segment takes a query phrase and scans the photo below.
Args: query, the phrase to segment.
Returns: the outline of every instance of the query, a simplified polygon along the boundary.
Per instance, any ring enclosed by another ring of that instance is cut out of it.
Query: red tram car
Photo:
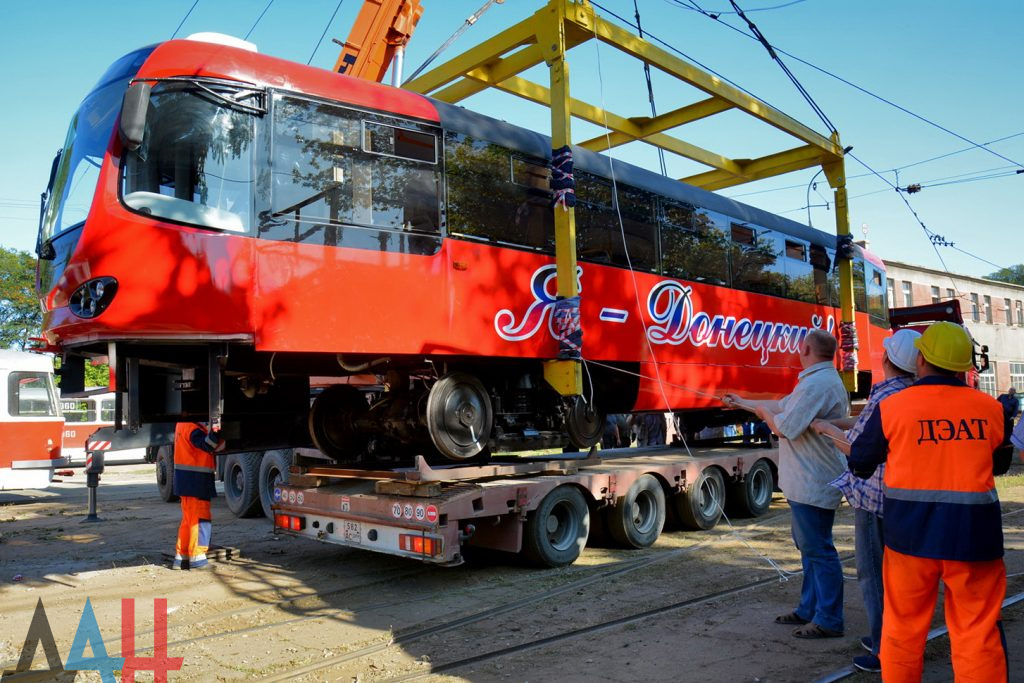
[[[604,412],[685,411],[694,425],[720,411],[716,397],[727,391],[778,398],[796,383],[798,344],[808,329],[839,327],[835,236],[583,149],[574,149],[585,402],[563,399],[543,381],[542,363],[558,354],[551,316],[556,294],[549,138],[430,98],[222,44],[177,39],[130,53],[113,64],[82,103],[53,166],[38,240],[38,285],[49,346],[64,355],[62,390],[75,390],[86,357],[109,356],[119,393],[118,422],[129,425],[191,418],[221,420],[232,449],[313,444],[339,461],[427,449],[461,461],[493,451],[597,441]],[[868,388],[888,328],[884,266],[859,248],[853,262],[863,381]],[[309,403],[309,377],[376,373],[381,383],[370,395],[348,384],[329,388]]]

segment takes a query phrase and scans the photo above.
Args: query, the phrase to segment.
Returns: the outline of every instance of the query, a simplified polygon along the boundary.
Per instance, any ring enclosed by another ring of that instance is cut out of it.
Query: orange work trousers
[[[939,580],[945,585],[944,606],[946,623],[950,635],[954,676],[957,683],[997,683],[1007,681],[1008,673],[1005,640],[1000,619],[1001,604],[1005,596],[1006,582],[1005,566],[1002,559],[976,562],[929,559],[902,554],[887,547],[883,556],[884,605],[880,655],[883,683],[918,683],[922,678],[924,650],[937,599]]]
[[[180,496],[182,519],[179,527],[175,551],[176,558],[188,558],[190,568],[196,568],[207,564],[206,553],[210,544],[211,528],[211,501],[188,496]]]

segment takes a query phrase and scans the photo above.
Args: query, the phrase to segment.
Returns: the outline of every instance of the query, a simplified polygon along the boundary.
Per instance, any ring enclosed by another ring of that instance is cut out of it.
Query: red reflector
[[[289,519],[287,515],[281,514],[276,514],[274,520],[276,527],[288,529],[289,527]]]

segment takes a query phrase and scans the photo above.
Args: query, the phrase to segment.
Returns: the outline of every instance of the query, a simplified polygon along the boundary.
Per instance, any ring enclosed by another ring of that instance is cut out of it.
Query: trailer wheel
[[[259,468],[259,496],[263,511],[267,518],[273,519],[273,513],[272,509],[274,489],[277,485],[287,483],[292,459],[291,452],[287,450],[274,450],[265,452]]]
[[[524,531],[523,554],[531,563],[546,567],[559,567],[571,564],[578,558],[587,541],[590,523],[589,509],[581,492],[572,486],[562,485],[548,493],[537,508],[528,515]]]
[[[157,449],[155,464],[156,481],[160,498],[166,502],[172,503],[177,502],[179,498],[173,491],[173,446],[162,446]]]
[[[688,491],[678,493],[673,496],[675,506],[683,525],[688,528],[706,530],[713,528],[718,522],[721,516],[725,499],[725,489],[723,477],[718,469],[714,467],[706,467]]]
[[[315,399],[310,409],[308,424],[310,436],[315,446],[326,455],[338,462],[354,460],[366,447],[365,438],[358,433],[353,424],[355,418],[368,411],[369,405],[360,391],[350,385],[335,385],[326,388]]]
[[[581,449],[589,448],[598,443],[603,434],[604,422],[604,416],[594,409],[593,405],[587,402],[580,396],[574,396],[569,404],[565,419],[565,427],[571,444]]]
[[[617,500],[615,505],[608,510],[608,528],[613,540],[626,547],[639,549],[648,547],[656,541],[664,526],[666,515],[666,508],[664,492],[658,480],[650,474],[645,474],[632,484],[626,494]]]
[[[237,517],[242,518],[258,516],[262,513],[260,503],[258,474],[260,466],[261,452],[237,453],[228,455],[225,460],[223,476],[225,499],[229,510]]]
[[[756,517],[763,515],[767,512],[771,504],[774,487],[774,479],[771,467],[766,459],[760,459],[745,474],[743,480],[735,483],[730,486],[728,497],[730,508],[735,510],[736,514],[743,516]]]
[[[426,420],[429,433],[434,444],[443,455],[452,460],[463,461],[472,458],[480,453],[487,447],[493,424],[493,411],[489,395],[481,382],[472,375],[462,372],[454,372],[441,377],[431,388],[426,405]]]

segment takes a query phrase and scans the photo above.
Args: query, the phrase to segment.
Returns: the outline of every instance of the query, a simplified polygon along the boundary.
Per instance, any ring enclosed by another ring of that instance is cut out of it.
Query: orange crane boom
[[[334,67],[336,72],[378,82],[382,81],[387,70],[395,58],[399,59],[423,12],[420,0],[365,0]]]

